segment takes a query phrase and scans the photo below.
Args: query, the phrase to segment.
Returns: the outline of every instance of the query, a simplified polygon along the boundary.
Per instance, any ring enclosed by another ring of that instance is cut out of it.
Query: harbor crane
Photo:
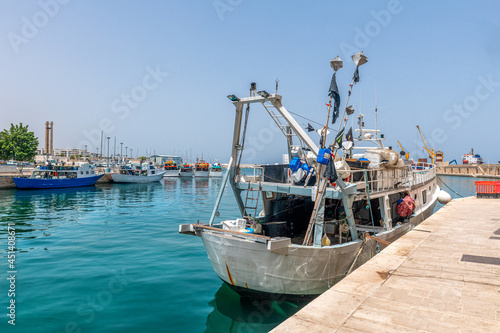
[[[428,152],[430,159],[431,157],[432,164],[435,164],[436,152],[435,154],[434,149],[429,147],[421,130],[419,126],[420,125],[416,125],[421,137],[424,144],[424,146],[423,148]]]
[[[399,140],[397,140],[398,143],[401,149],[400,155],[405,157],[406,160],[410,159],[409,158],[409,152],[406,151],[403,147]]]

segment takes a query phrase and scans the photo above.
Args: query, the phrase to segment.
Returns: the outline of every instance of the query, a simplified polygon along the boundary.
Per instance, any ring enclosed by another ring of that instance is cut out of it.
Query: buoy
[[[437,198],[439,202],[440,203],[444,205],[451,201],[451,197],[450,194],[443,190],[439,190],[441,191],[438,194],[438,198]]]
[[[321,240],[321,245],[324,246],[329,246],[331,245],[331,241],[330,240],[326,234],[324,234]]]

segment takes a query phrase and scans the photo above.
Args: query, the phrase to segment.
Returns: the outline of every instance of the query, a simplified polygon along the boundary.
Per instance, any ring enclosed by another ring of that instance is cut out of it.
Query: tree
[[[24,126],[21,122],[19,125],[15,125],[11,124],[10,130],[4,129],[0,134],[0,158],[5,160],[12,159],[23,161],[28,161],[33,160],[39,143],[37,138],[32,131],[28,131],[28,125]]]

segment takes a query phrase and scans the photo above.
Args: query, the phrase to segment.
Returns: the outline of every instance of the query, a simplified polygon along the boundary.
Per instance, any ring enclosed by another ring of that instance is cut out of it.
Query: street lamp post
[[[128,156],[128,148],[126,145],[126,157],[125,157],[127,160]]]
[[[120,159],[123,160],[122,151],[123,142],[121,142],[120,145]]]

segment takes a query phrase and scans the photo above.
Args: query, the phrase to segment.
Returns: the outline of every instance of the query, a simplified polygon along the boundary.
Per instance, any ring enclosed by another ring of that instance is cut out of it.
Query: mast
[[[302,245],[310,245],[314,238],[314,246],[322,246],[321,240],[324,233],[324,216],[325,200],[324,196],[329,183],[329,179],[324,173],[326,166],[319,164],[317,175],[318,175],[316,198],[314,206],[304,240]],[[352,56],[352,59],[356,66],[356,68],[348,94],[348,96],[341,120],[339,124],[339,134],[343,124],[346,125],[349,115],[354,112],[348,110],[348,104],[354,84],[359,81],[359,67],[367,62],[367,60],[362,51]],[[352,197],[347,194],[346,189],[346,185],[339,177],[336,181],[339,185],[343,193],[342,198],[347,219],[353,240],[357,238],[355,223],[352,213]],[[336,145],[331,153],[330,163],[335,163],[333,158],[339,148]],[[329,112],[331,105],[331,98],[328,109],[327,120],[329,117]],[[347,118],[343,118],[347,112]],[[325,143],[323,139],[323,148]],[[331,67],[335,70],[334,66]]]
[[[376,140],[378,135],[377,130],[377,116],[378,106],[377,99],[377,95],[376,78],[375,80],[375,138]]]

